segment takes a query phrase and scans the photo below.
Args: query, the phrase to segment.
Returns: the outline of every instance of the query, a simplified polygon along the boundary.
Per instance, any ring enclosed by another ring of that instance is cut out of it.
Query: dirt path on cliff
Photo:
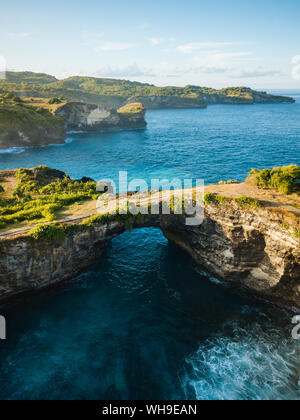
[[[266,190],[262,190],[245,183],[240,184],[234,184],[220,185],[216,184],[205,186],[205,193],[214,193],[234,198],[244,195],[264,202],[269,207],[280,208],[291,212],[300,218],[300,197],[295,195],[289,196],[284,196],[275,191]],[[86,206],[90,211],[75,215],[70,215],[58,219],[54,221],[44,223],[44,224],[81,222],[83,220],[96,214],[104,214],[112,211],[116,208],[113,200],[103,211],[99,211],[96,201],[89,201]],[[0,233],[0,238],[5,238],[17,236],[27,233],[39,224],[42,223],[37,223],[31,225],[5,231]],[[176,190],[174,191],[165,191],[153,193],[154,204],[156,199],[159,202],[168,199],[170,193],[175,196],[183,197],[182,196],[184,190]],[[130,199],[142,206],[147,206],[149,202],[148,192],[135,195]],[[129,198],[116,196],[118,200],[117,208],[121,208],[123,206],[127,205],[128,199]],[[196,189],[185,190],[191,194]],[[93,206],[94,210],[90,210]],[[201,186],[199,191],[201,193]]]

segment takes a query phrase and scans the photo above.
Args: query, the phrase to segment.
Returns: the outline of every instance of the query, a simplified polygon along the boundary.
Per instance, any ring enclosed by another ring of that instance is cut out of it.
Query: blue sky
[[[219,88],[224,86],[245,85],[257,88],[300,88],[300,0],[205,0],[150,0],[115,0],[111,2],[99,0],[81,0],[44,2],[32,0],[11,0],[1,5],[0,56],[5,57],[8,69],[47,72],[61,78],[76,74],[103,77],[114,77],[153,83],[160,85],[179,85],[194,84]]]

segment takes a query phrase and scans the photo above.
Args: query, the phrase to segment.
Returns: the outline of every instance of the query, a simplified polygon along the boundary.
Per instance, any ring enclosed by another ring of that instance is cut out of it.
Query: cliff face
[[[267,209],[253,210],[242,208],[233,202],[230,206],[206,205],[204,223],[199,226],[186,226],[185,217],[172,215],[154,215],[144,216],[143,220],[133,224],[132,228],[147,227],[159,227],[168,239],[190,254],[197,264],[223,280],[245,286],[262,296],[295,306],[300,307],[300,238],[293,237],[280,225],[281,221],[280,216]],[[16,237],[2,242],[0,254],[0,299],[26,291],[42,288],[73,277],[86,269],[99,258],[110,240],[126,230],[125,221],[115,221],[91,227],[85,227],[82,231],[71,233],[61,242],[34,242],[27,237]]]
[[[294,99],[290,97],[278,96],[268,94],[259,92],[253,92],[253,95],[254,103],[294,103],[295,101]]]
[[[137,102],[141,102],[146,109],[168,109],[189,108],[207,108],[207,102],[197,99],[185,98],[177,96],[138,96],[140,97],[131,98],[127,103]]]
[[[66,130],[75,130],[73,131],[84,130],[90,131],[97,130],[111,129],[134,128],[146,127],[145,114],[145,110],[143,106],[135,103],[130,106],[121,108],[120,110],[108,109],[97,105],[77,103],[68,103],[60,108],[56,111],[56,115],[64,119]]]
[[[146,127],[145,110],[141,104],[132,104],[122,108],[120,110],[110,109],[95,105],[80,103],[67,103],[57,109],[53,115],[45,109],[40,109],[28,106],[18,105],[0,106],[0,149],[4,149],[12,147],[41,146],[52,144],[61,144],[65,141],[68,130],[81,131],[136,128]]]
[[[66,137],[64,128],[62,123],[62,127],[58,129],[55,127],[47,127],[40,125],[29,127],[24,127],[19,130],[18,129],[6,130],[0,131],[0,149],[7,149],[13,147],[43,146],[51,144],[60,144],[64,143]]]
[[[224,93],[214,93],[203,95],[208,104],[248,104],[261,103],[265,104],[280,103],[293,103],[296,101],[290,97],[278,96],[272,95],[265,92],[260,92],[245,88],[245,90],[237,93],[233,90],[227,89],[220,91]]]
[[[18,105],[13,106],[0,106],[0,149],[12,147],[39,146],[50,144],[56,144],[63,143],[65,139],[64,121],[59,118],[53,117],[50,113],[45,110],[38,110],[31,108]]]

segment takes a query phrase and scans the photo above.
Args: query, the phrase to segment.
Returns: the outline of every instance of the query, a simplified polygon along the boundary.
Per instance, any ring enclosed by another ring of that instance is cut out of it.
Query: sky
[[[189,84],[219,88],[227,86],[248,86],[259,89],[300,89],[300,0],[150,0],[115,0],[111,1],[93,0],[54,0],[47,2],[32,0],[10,0],[1,4],[0,47],[0,70],[6,65],[7,69],[17,71],[25,70],[52,74],[61,79],[74,75],[121,78],[164,86],[183,86]]]

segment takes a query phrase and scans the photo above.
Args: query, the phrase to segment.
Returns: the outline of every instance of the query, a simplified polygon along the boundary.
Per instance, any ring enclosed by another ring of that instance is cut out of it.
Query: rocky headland
[[[108,109],[102,106],[90,104],[67,102],[58,100],[56,106],[49,107],[48,100],[41,100],[25,98],[21,100],[17,97],[9,96],[3,100],[2,105],[0,99],[0,149],[5,149],[13,147],[42,146],[50,144],[64,144],[68,131],[85,131],[116,130],[142,128],[147,125],[145,118],[145,108],[139,103],[135,103],[124,106],[118,110],[112,109]]]
[[[111,129],[145,128],[147,124],[145,118],[146,111],[141,103],[135,103],[129,104],[117,110],[103,107],[91,104],[73,103],[68,103],[56,109],[55,116],[64,119],[66,130],[82,131],[95,131]]]

